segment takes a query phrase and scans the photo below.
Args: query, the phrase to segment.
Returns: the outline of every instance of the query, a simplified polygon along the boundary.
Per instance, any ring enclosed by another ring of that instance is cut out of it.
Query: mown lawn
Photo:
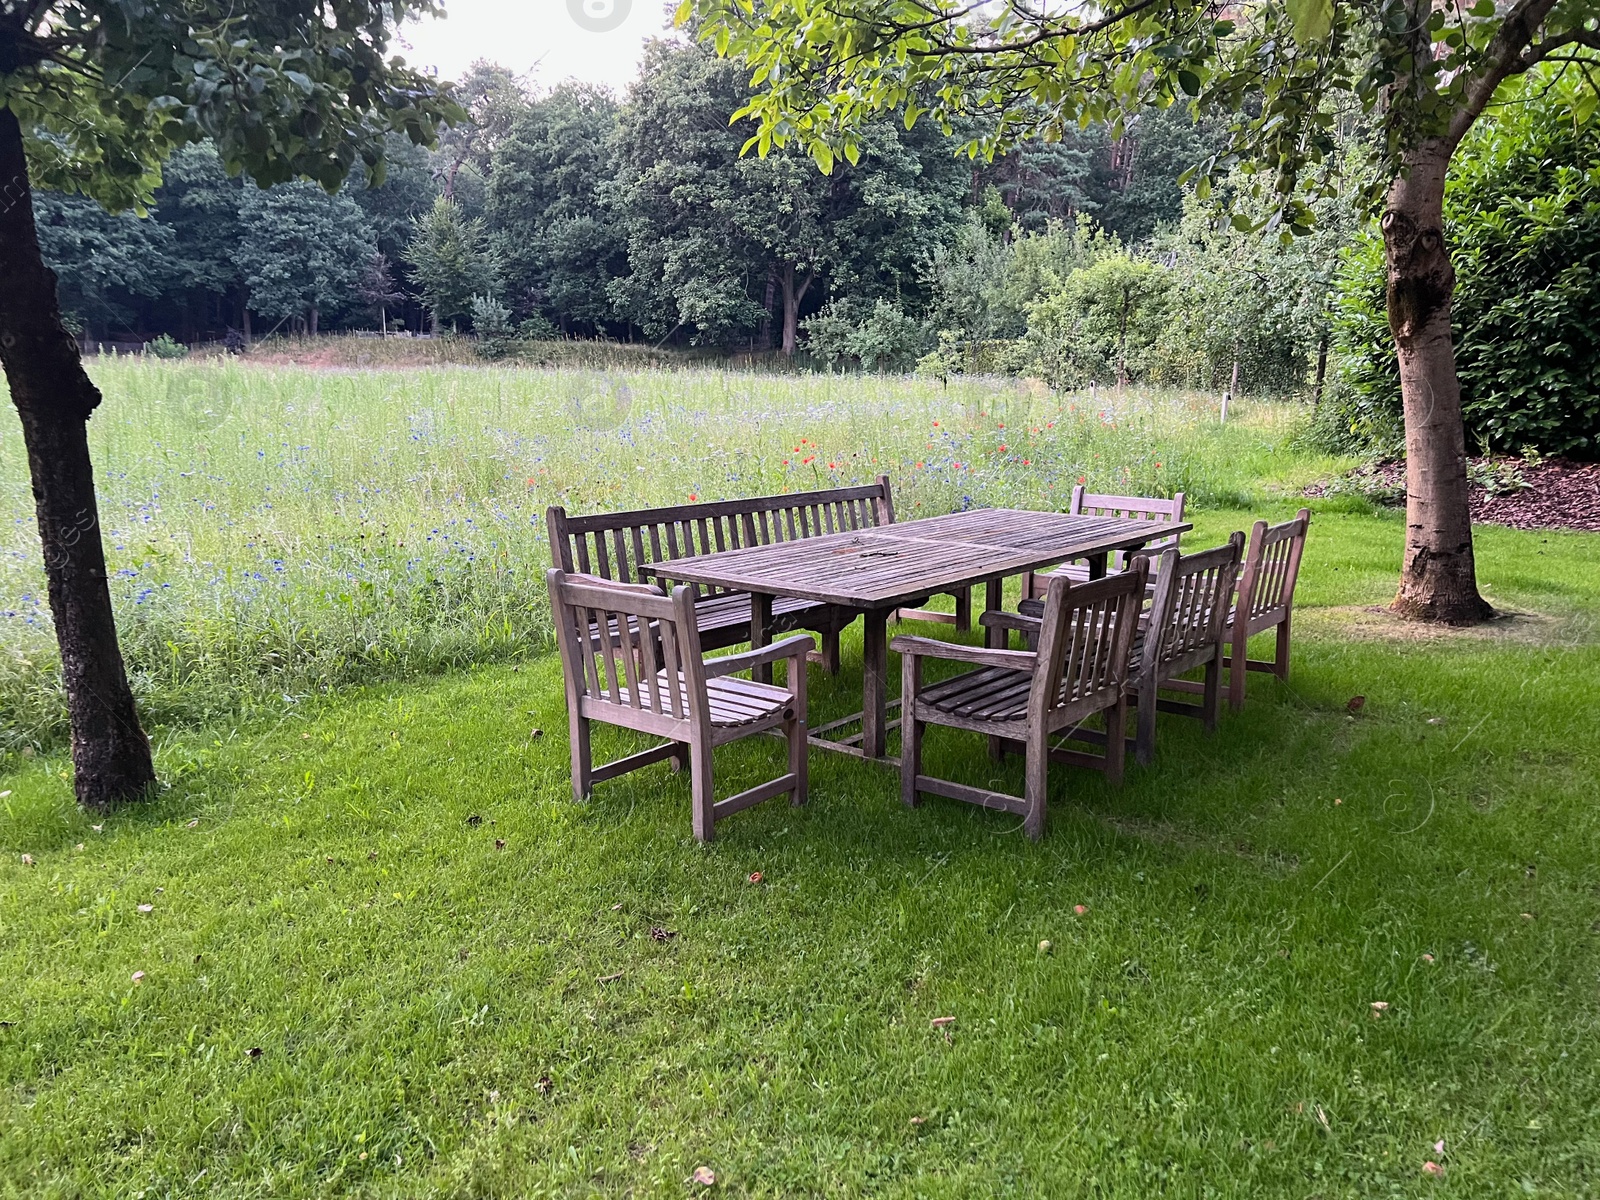
[[[687,780],[657,767],[571,803],[559,668],[549,657],[306,702],[267,722],[163,736],[159,759],[170,788],[155,804],[92,824],[73,810],[64,760],[41,756],[0,779],[0,1194],[51,1196],[405,1196],[684,1195],[702,1165],[725,1195],[1589,1196],[1600,1190],[1600,824],[1595,817],[1600,691],[1600,537],[1480,531],[1481,574],[1497,603],[1529,615],[1481,632],[1416,639],[1366,611],[1391,589],[1403,530],[1397,517],[1320,512],[1311,530],[1293,683],[1253,677],[1250,706],[1214,736],[1163,717],[1156,763],[1115,792],[1088,772],[1056,771],[1048,836],[1033,846],[1011,818],[935,800],[908,812],[884,769],[815,755],[810,806],[766,805],[728,821],[708,848],[689,840]],[[992,775],[977,739],[934,730],[930,765],[973,783]],[[719,759],[724,788],[748,785],[779,762],[777,742],[732,750]],[[859,692],[859,654],[847,652],[844,676],[812,678],[818,715],[847,710]],[[1191,544],[1214,543],[1247,514],[1210,510]]]

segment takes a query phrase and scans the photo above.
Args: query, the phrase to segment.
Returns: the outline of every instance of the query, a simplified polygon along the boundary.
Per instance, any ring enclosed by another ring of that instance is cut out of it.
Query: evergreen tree
[[[458,203],[441,195],[427,213],[415,223],[415,233],[407,249],[407,262],[432,317],[436,333],[442,324],[471,315],[473,296],[492,292],[495,281],[494,264],[486,246],[483,220],[464,216]]]

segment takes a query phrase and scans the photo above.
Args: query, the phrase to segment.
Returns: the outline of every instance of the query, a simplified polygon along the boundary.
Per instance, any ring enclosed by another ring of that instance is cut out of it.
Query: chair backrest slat
[[[1074,487],[1068,514],[1157,521],[1166,524],[1182,523],[1186,499],[1182,491],[1175,493],[1172,498],[1128,496],[1088,493],[1082,484]],[[1156,552],[1179,545],[1181,533],[1153,540],[1144,547],[1144,552]],[[1113,569],[1124,569],[1129,559],[1127,554],[1120,552],[1114,556]]]
[[[1293,520],[1270,526],[1264,521],[1256,521],[1239,583],[1240,607],[1247,619],[1254,621],[1275,613],[1287,611],[1292,604],[1311,514],[1309,509],[1302,508]]]
[[[1042,719],[1050,710],[1087,704],[1092,709],[1094,697],[1125,687],[1129,668],[1129,655],[1143,601],[1148,571],[1148,559],[1136,559],[1125,572],[1073,586],[1065,575],[1051,578],[1038,640],[1038,657],[1030,703],[1030,719]]]
[[[690,704],[685,690],[685,652],[698,656],[698,633],[693,627],[692,598],[687,587],[678,587],[670,599],[654,586],[611,581],[594,575],[571,574],[554,567],[546,576],[570,697],[586,697],[591,701],[686,720]],[[685,630],[679,600],[689,604],[690,628]]]
[[[1224,546],[1185,556],[1172,547],[1163,552],[1159,563],[1156,590],[1146,635],[1142,671],[1176,661],[1212,646],[1220,646],[1228,616],[1229,602],[1238,580],[1245,542],[1243,532],[1235,532]]]

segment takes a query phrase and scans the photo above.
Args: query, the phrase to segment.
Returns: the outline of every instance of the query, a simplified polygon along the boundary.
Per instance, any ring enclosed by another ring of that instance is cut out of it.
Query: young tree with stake
[[[969,150],[987,154],[1033,136],[1055,141],[1072,129],[1103,120],[1117,136],[1130,113],[1179,101],[1231,119],[1231,144],[1195,172],[1202,195],[1236,165],[1252,168],[1274,201],[1263,228],[1287,237],[1310,229],[1309,197],[1355,186],[1379,217],[1386,245],[1389,318],[1400,366],[1407,441],[1408,505],[1404,563],[1394,610],[1407,617],[1466,625],[1493,615],[1477,588],[1469,513],[1464,437],[1449,314],[1455,277],[1442,225],[1443,187],[1452,156],[1471,126],[1490,108],[1501,83],[1541,63],[1571,61],[1592,68],[1585,54],[1600,48],[1600,0],[1367,0],[1272,0],[1246,5],[1215,0],[1113,0],[1109,3],[1054,5],[1017,0],[841,0],[684,0],[677,17],[722,52],[752,66],[756,97],[736,114],[758,123],[747,150],[801,143],[824,172],[859,155],[858,132],[874,113],[897,110],[909,125],[925,114],[949,130],[958,118],[978,118],[982,129]],[[1342,180],[1333,126],[1339,112],[1361,112],[1375,130],[1378,153],[1367,178]],[[1591,89],[1574,117],[1586,121],[1596,109]]]
[[[143,208],[160,182],[160,164],[181,146],[210,137],[230,173],[251,175],[262,187],[304,176],[333,191],[359,163],[375,181],[384,175],[384,134],[399,130],[418,143],[432,142],[440,124],[461,114],[435,80],[388,56],[390,40],[402,20],[441,11],[435,0],[224,0],[0,0],[0,357],[23,431],[71,721],[76,794],[81,805],[98,810],[139,795],[155,780],[149,744],[139,722],[117,641],[87,438],[87,421],[103,398],[83,368],[76,343],[62,323],[54,276],[41,259],[31,189],[44,186],[88,195],[110,209]]]

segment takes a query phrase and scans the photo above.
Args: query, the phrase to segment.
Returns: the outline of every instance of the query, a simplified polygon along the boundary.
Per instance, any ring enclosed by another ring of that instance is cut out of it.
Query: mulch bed
[[[1519,463],[1516,468],[1529,486],[1506,494],[1492,495],[1477,483],[1471,484],[1470,507],[1474,522],[1498,524],[1521,530],[1559,530],[1600,532],[1600,463],[1583,463],[1560,458],[1548,458],[1535,465]],[[1403,488],[1405,480],[1404,462],[1385,462],[1363,472],[1370,479]],[[1307,488],[1307,494],[1325,494],[1326,487]]]

